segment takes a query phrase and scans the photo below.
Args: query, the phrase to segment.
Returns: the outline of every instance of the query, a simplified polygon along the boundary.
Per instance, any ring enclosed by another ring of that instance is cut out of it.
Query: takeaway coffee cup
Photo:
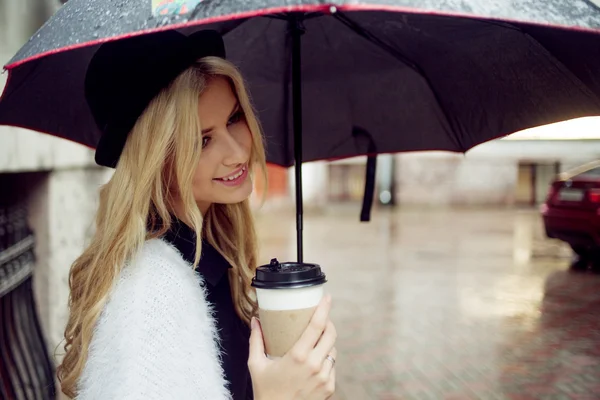
[[[315,264],[288,262],[280,263],[274,258],[270,264],[258,267],[252,285],[256,289],[259,312],[259,317],[264,337],[267,355],[272,358],[281,357],[287,353],[299,339],[309,323],[317,306],[323,297],[326,278],[319,265]]]

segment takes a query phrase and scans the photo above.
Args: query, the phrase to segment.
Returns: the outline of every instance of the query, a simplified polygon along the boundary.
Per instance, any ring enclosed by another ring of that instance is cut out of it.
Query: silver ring
[[[335,358],[330,355],[327,355],[326,360],[328,360],[332,363],[332,367],[335,366],[336,361]]]

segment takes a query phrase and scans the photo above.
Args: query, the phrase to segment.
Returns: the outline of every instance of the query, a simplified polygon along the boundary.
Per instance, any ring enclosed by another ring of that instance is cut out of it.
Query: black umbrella
[[[90,59],[101,43],[166,29],[178,29],[185,32],[211,28],[224,35],[229,59],[239,66],[247,80],[267,138],[268,161],[285,167],[307,161],[413,150],[442,150],[464,152],[482,142],[531,127],[583,116],[600,115],[600,9],[588,0],[498,0],[490,3],[477,0],[419,0],[339,1],[334,4],[311,0],[274,0],[252,1],[230,0],[113,0],[109,1],[71,0],[56,13],[8,63],[9,79],[0,104],[0,123],[45,132],[95,147],[100,134],[83,98],[83,78]],[[302,201],[301,168],[296,168],[298,259],[302,261]],[[374,156],[369,158],[369,186],[365,197],[363,219],[368,219],[375,164]]]

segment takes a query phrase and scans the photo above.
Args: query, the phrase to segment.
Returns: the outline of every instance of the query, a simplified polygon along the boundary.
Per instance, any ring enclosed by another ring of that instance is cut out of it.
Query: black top
[[[231,294],[227,270],[232,267],[219,252],[205,240],[202,244],[202,255],[196,271],[204,278],[208,301],[214,306],[216,325],[221,342],[222,362],[225,378],[229,383],[229,388],[234,400],[253,400],[251,379],[247,365],[249,353],[249,343],[250,329],[238,316],[235,310]],[[165,235],[165,239],[174,245],[179,251],[187,262],[193,263],[195,254],[195,232],[181,221],[175,220],[169,232]]]

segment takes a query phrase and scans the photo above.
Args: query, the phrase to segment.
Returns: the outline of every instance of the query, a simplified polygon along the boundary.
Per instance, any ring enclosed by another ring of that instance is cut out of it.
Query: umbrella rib
[[[426,83],[434,97],[450,128],[453,133],[457,132],[455,125],[459,123],[451,119],[442,104],[438,95],[426,74],[419,65],[414,62],[409,58],[397,49],[389,45],[361,26],[344,14],[339,11],[333,15],[336,19],[363,38],[374,44],[400,61],[406,65],[422,77]],[[453,135],[449,135],[459,150],[464,152],[468,149],[463,144],[458,135],[454,134]]]
[[[345,15],[338,11],[334,16],[341,22],[360,36],[366,39],[384,50],[402,62],[421,75],[424,75],[423,71],[419,67],[419,66],[399,51],[386,43],[367,30]]]

